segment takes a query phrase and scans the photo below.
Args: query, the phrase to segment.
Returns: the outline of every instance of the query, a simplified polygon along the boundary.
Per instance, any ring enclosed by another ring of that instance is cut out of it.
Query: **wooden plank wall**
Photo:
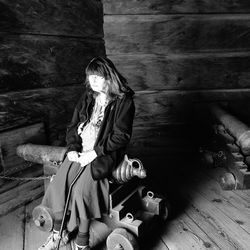
[[[138,154],[155,155],[159,154],[163,156],[167,154],[171,154],[175,151],[179,154],[197,149],[194,142],[196,129],[192,124],[197,120],[195,111],[201,104],[209,102],[224,102],[233,105],[248,100],[250,96],[250,14],[250,2],[242,0],[236,1],[218,1],[214,0],[188,1],[183,0],[179,1],[151,0],[140,1],[126,0],[104,0],[104,30],[105,44],[107,56],[111,58],[120,70],[127,78],[131,86],[136,92],[136,102],[137,108],[134,138],[132,144]],[[246,115],[250,108],[245,108]]]
[[[51,141],[58,144],[63,143],[66,124],[71,118],[74,105],[81,92],[81,87],[84,77],[84,68],[92,57],[99,55],[105,55],[105,50],[103,36],[103,4],[98,0],[87,0],[83,1],[77,0],[53,1],[17,0],[13,1],[1,0],[0,5],[0,125],[0,131],[44,120]]]

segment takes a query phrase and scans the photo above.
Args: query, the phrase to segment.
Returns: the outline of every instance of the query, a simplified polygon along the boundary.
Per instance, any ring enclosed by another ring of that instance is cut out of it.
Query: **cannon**
[[[218,105],[213,104],[209,106],[212,117],[213,124],[211,125],[212,131],[212,135],[210,139],[209,147],[208,145],[209,150],[201,150],[203,160],[206,164],[211,166],[220,168],[219,173],[219,182],[223,189],[246,189],[250,188],[250,173],[249,169],[250,141],[250,128],[245,124],[234,116],[229,113]]]
[[[221,108],[217,105],[214,104],[210,106],[210,110],[213,116],[223,125],[225,130],[231,134],[235,139],[236,144],[238,144],[244,154],[249,155],[250,155],[250,128],[245,124],[234,116],[230,114]]]
[[[116,167],[112,173],[111,185],[116,186],[111,191],[109,195],[110,206],[109,213],[103,216],[101,220],[91,222],[90,229],[90,246],[93,247],[106,240],[107,249],[112,250],[118,249],[131,250],[135,250],[139,249],[139,240],[152,230],[153,226],[158,225],[160,221],[164,221],[167,219],[169,210],[167,200],[162,196],[157,194],[143,186],[137,184],[134,177],[142,178],[146,178],[146,171],[143,166],[142,162],[138,159],[132,159],[125,155],[124,160]],[[46,167],[52,167],[55,175],[58,168],[64,159],[66,151],[65,147],[58,147],[44,145],[24,144],[17,147],[17,154],[26,160],[42,164]],[[36,226],[43,231],[50,231],[53,229],[54,217],[52,211],[48,208],[41,205],[34,208],[33,213],[33,220]],[[67,236],[70,239],[73,232]]]
[[[16,150],[17,155],[23,158],[27,161],[36,163],[49,165],[56,166],[60,166],[65,157],[65,154],[68,148],[64,147],[55,146],[41,145],[37,145],[29,143],[30,144],[19,145]],[[112,173],[113,180],[119,183],[123,183],[128,181],[136,176],[140,178],[146,178],[146,171],[142,163],[139,159],[135,159],[129,158],[125,154],[124,160],[116,167]]]

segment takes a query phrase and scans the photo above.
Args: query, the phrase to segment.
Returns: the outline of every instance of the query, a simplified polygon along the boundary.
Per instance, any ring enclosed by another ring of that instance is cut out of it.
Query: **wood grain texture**
[[[10,249],[8,250],[17,249],[24,249],[23,238],[23,230],[24,224],[23,220],[25,215],[25,209],[26,208],[22,207],[5,216],[4,217],[0,217],[0,228],[1,234],[0,238],[1,240],[0,245],[0,249],[3,250]]]
[[[231,246],[232,247],[228,249],[245,249],[248,247],[250,238],[250,234],[249,234],[238,224],[234,223],[234,222],[231,217],[231,216],[226,215],[223,211],[218,208],[214,207],[208,200],[196,191],[195,192],[191,192],[188,194],[189,198],[192,197],[196,197],[195,200],[192,198],[192,203],[194,207],[200,211],[202,211],[202,215],[207,218],[207,220],[214,224],[214,225],[216,229],[217,233],[221,233],[224,238],[226,238]],[[202,228],[203,230],[207,230],[203,227]]]
[[[165,232],[162,237],[165,243],[168,247],[171,250],[180,250],[188,248],[186,247],[191,245],[193,249],[220,249],[196,224],[196,223],[185,214],[183,214],[178,218],[176,218],[176,220],[166,223],[164,231],[166,231]]]
[[[46,129],[49,133],[49,141],[55,141],[65,137],[66,126],[72,117],[74,107],[81,94],[82,86],[70,86],[72,87],[56,88],[51,88],[18,92],[14,92],[0,95],[0,130],[32,123],[36,121],[43,121],[45,125]]]
[[[33,189],[29,190],[29,192],[23,192],[20,196],[16,196],[16,197],[10,200],[5,202],[6,203],[1,204],[0,211],[0,216],[1,216],[5,215],[14,210],[34,200],[43,196],[44,194],[44,187],[40,185],[41,186],[36,187]]]
[[[47,140],[45,134],[44,126],[42,123],[38,123],[32,125],[14,129],[0,133],[0,145],[2,154],[1,158],[2,157],[0,165],[3,171],[0,170],[0,173],[6,175],[11,175],[27,168],[29,168],[29,166],[22,158],[17,155],[16,150],[17,146],[21,144],[29,143],[40,144],[46,144]]]
[[[239,53],[197,53],[184,55],[182,54],[159,55],[151,54],[135,54],[109,55],[109,57],[115,64],[120,72],[127,78],[128,82],[136,91],[149,90],[186,89],[184,90],[199,89],[215,89],[242,88],[246,88],[250,86],[250,54],[246,52]]]
[[[222,190],[220,184],[215,181],[216,174],[214,170],[209,171],[206,169],[203,170],[204,174],[200,174],[199,176],[194,176],[193,183],[199,183],[202,178],[202,189],[200,189],[203,196],[213,204],[227,215],[241,227],[250,234],[250,222],[249,215],[250,211],[248,202],[246,201],[235,193],[231,192],[226,192]],[[213,177],[213,172],[215,173],[214,175]]]
[[[17,173],[12,175],[14,177],[22,178],[26,178],[42,176],[43,174],[43,170],[42,165],[34,165],[29,168]],[[19,180],[1,180],[0,183],[0,195],[28,182],[27,180],[23,180],[17,179]]]
[[[14,92],[0,95],[0,130],[31,123],[38,121],[43,121],[49,132],[49,137],[51,141],[61,141],[65,139],[66,124],[70,121],[74,107],[83,90],[82,86],[77,86],[42,89],[18,92]],[[201,103],[224,101],[225,102],[233,102],[237,100],[243,101],[249,99],[250,93],[249,89],[235,89],[227,90],[223,89],[219,90],[176,91],[142,91],[136,92],[135,99],[136,111],[134,125],[136,127],[140,127],[150,126],[155,127],[156,123],[160,125],[168,124],[191,123],[195,117],[194,108]]]
[[[170,53],[205,52],[216,51],[237,51],[249,49],[250,39],[249,27],[250,25],[250,19],[249,15],[233,15],[230,14],[226,15],[108,15],[104,16],[104,32],[107,54],[136,53],[146,53],[162,54],[166,55]]]
[[[224,227],[221,227],[217,222],[210,214],[211,213],[204,212],[204,209],[193,205],[189,207],[189,208],[186,212],[191,219],[195,221],[198,226],[204,231],[209,234],[209,236],[215,244],[219,246],[220,249],[231,249],[231,250],[235,249],[235,245],[234,244],[231,240],[232,239],[228,238],[224,231]]]
[[[27,0],[23,1],[19,0],[15,1],[2,0],[0,3],[0,32],[5,31],[9,33],[30,33],[43,34],[58,35],[82,37],[103,37],[103,29],[102,25],[103,21],[103,10],[102,3],[97,0],[89,0],[81,1],[77,0],[57,1],[43,1]]]
[[[30,190],[36,189],[37,188],[41,186],[43,186],[43,180],[39,180],[35,181],[29,181],[11,189],[1,194],[0,193],[0,197],[1,199],[0,204],[4,204],[4,203],[16,198],[16,197],[21,196],[30,192]]]
[[[129,0],[104,0],[104,13],[107,14],[161,14],[172,13],[170,14],[179,13],[240,13],[248,13],[250,10],[250,5],[248,1],[244,0],[228,1],[206,0],[202,0],[198,1],[192,0],[169,1],[163,0],[145,0],[141,1]]]
[[[0,93],[3,92],[37,88],[69,85],[77,83],[82,83],[84,78],[84,69],[93,57],[99,55],[104,55],[105,53],[104,43],[102,39],[93,39],[91,40],[50,36],[28,35],[15,35],[8,33],[10,34],[0,34],[1,43],[0,44],[1,55],[0,64]]]

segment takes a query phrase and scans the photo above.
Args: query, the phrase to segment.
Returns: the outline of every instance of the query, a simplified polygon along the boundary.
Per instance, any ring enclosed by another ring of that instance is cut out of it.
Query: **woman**
[[[108,179],[111,174],[113,169],[122,161],[131,136],[135,109],[133,98],[134,93],[127,85],[126,79],[119,73],[112,62],[107,58],[98,57],[91,60],[86,69],[86,87],[83,94],[75,108],[72,120],[67,130],[66,140],[67,142],[67,156],[62,164],[55,177],[47,189],[41,204],[52,209],[55,218],[53,232],[45,243],[38,250],[50,250],[55,249],[59,238],[59,232],[62,220],[66,197],[69,186],[81,167],[86,166],[85,170],[74,185],[72,192],[68,211],[70,211],[67,222],[67,230],[70,232],[77,228],[78,232],[73,246],[77,250],[90,249],[89,244],[89,224],[90,219],[100,218],[104,212],[108,212],[108,206],[109,184]]]

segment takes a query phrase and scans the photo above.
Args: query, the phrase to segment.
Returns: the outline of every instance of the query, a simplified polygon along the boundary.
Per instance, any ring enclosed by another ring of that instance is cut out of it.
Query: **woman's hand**
[[[78,162],[79,155],[78,152],[74,151],[71,151],[67,153],[67,156],[70,161]]]
[[[92,162],[97,156],[96,152],[93,150],[91,151],[86,152],[82,153],[79,153],[78,163],[79,162],[81,166],[82,167],[83,167]]]

